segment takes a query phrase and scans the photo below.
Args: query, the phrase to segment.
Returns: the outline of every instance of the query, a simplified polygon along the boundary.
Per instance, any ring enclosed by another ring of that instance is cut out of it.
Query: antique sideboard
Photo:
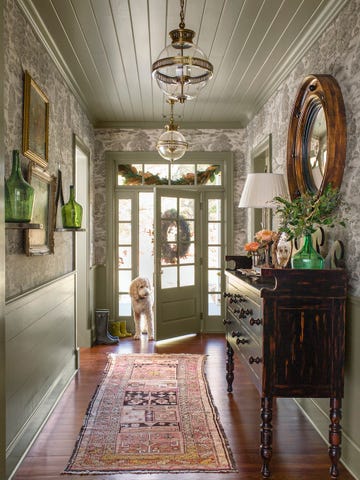
[[[305,270],[261,268],[261,276],[251,276],[240,270],[226,271],[226,290],[224,294],[226,301],[226,315],[224,319],[227,344],[226,376],[228,385],[228,392],[232,392],[232,386],[234,378],[234,353],[244,365],[259,392],[261,400],[261,425],[260,448],[263,477],[270,477],[270,462],[272,454],[272,397],[316,397],[330,399],[329,453],[331,462],[330,471],[331,478],[338,478],[338,467],[341,451],[341,404],[344,388],[345,303],[347,291],[347,276],[344,269]]]

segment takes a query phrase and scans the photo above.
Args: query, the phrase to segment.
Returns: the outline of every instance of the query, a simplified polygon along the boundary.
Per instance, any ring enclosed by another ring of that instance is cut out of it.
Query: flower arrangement
[[[317,193],[306,193],[292,200],[288,200],[282,197],[275,197],[272,203],[276,205],[275,213],[279,216],[279,232],[284,232],[289,240],[309,235],[315,232],[319,227],[324,226],[332,228],[336,225],[340,225],[345,226],[345,221],[340,217],[339,206],[343,204],[341,196],[337,188],[333,188],[331,184],[328,184],[321,195]]]
[[[250,254],[266,248],[268,247],[275,238],[277,234],[274,231],[264,229],[257,232],[256,231],[255,237],[255,241],[250,242],[245,244],[244,249]]]
[[[244,250],[247,251],[249,256],[252,256],[253,264],[254,266],[258,265],[269,266],[270,262],[270,247],[273,242],[277,237],[277,233],[271,230],[264,229],[255,233],[255,240],[244,245]]]

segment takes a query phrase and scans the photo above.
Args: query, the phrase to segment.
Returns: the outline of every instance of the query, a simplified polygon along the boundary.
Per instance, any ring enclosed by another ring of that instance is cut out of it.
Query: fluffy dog
[[[145,277],[137,277],[130,283],[130,295],[134,314],[135,330],[134,340],[138,340],[140,337],[140,324],[142,315],[145,317],[147,329],[148,337],[149,340],[154,340],[153,331],[153,319],[151,287],[149,279]]]

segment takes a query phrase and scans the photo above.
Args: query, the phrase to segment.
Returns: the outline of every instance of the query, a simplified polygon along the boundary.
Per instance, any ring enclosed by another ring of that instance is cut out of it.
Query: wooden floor
[[[235,363],[234,393],[229,395],[226,390],[225,369],[225,342],[222,334],[193,337],[170,343],[157,345],[153,342],[148,343],[146,337],[138,341],[123,338],[117,346],[97,346],[87,349],[80,349],[81,369],[73,380],[44,428],[12,480],[63,480],[67,479],[126,480],[241,480],[263,479],[260,473],[259,440],[259,396],[239,364]],[[110,352],[116,352],[120,354],[133,353],[203,353],[207,355],[206,372],[212,394],[238,468],[238,473],[214,474],[127,474],[105,475],[61,475],[71,454],[80,429],[87,406],[100,380]],[[324,480],[328,478],[329,459],[326,445],[302,414],[291,399],[279,399],[274,403],[272,476],[273,480]],[[340,480],[354,479],[340,464]]]

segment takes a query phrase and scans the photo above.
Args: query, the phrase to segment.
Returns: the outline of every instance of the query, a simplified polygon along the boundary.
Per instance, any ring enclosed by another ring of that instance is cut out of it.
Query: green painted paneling
[[[358,319],[360,318],[360,298],[350,296],[348,300],[347,309],[346,338],[345,390],[343,402],[342,435],[342,461],[358,480],[360,477],[360,412],[358,408],[358,404],[360,396],[360,371],[358,367],[360,364],[360,350],[358,346],[360,342],[360,323]],[[296,400],[327,443],[328,440],[329,412],[329,401],[324,399],[301,399]]]
[[[75,275],[72,273],[8,303],[5,307],[6,339],[6,420],[7,470],[9,475],[17,465],[36,434],[60,397],[64,389],[76,370],[75,327]]]

